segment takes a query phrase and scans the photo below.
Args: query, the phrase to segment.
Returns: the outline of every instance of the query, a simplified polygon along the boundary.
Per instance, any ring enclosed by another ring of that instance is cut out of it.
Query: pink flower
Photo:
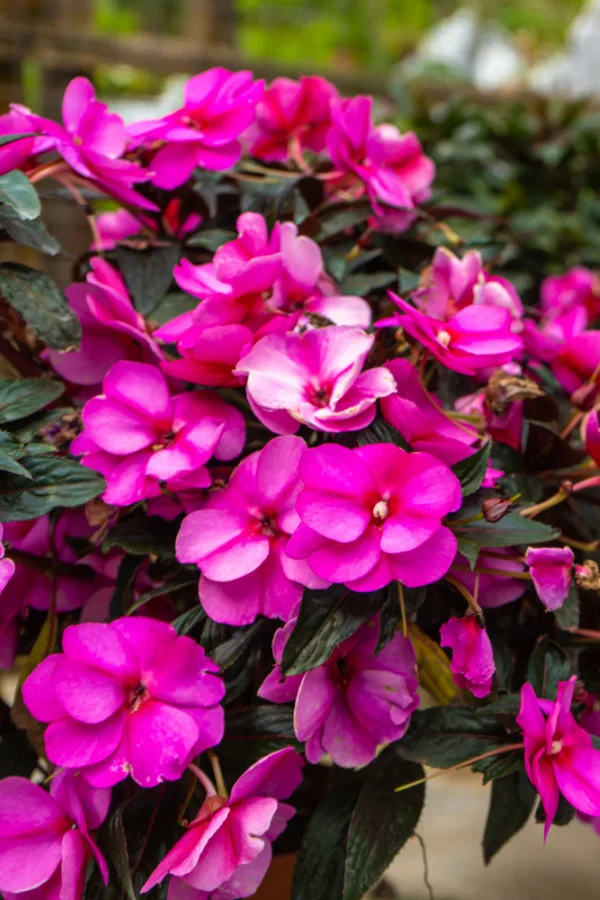
[[[375,323],[380,327],[389,325],[402,328],[431,352],[436,359],[449,369],[460,373],[474,375],[478,369],[500,366],[511,361],[522,350],[522,340],[511,331],[512,318],[509,310],[489,304],[474,304],[465,307],[447,319],[438,319],[424,314],[390,291],[390,297],[403,313]]]
[[[484,571],[477,575],[471,570],[467,560],[458,553],[450,569],[451,576],[465,586],[473,596],[477,591],[477,599],[480,605],[485,608],[495,608],[517,600],[524,594],[527,584],[525,580],[511,577],[512,573],[522,573],[526,570],[524,564],[510,555],[516,552],[510,548],[482,549],[477,559],[477,569],[491,569],[497,572],[506,572],[505,577],[501,574],[489,574]]]
[[[524,683],[521,693],[521,706],[517,721],[522,730],[525,744],[525,766],[527,774],[540,796],[546,815],[544,834],[545,839],[556,814],[560,793],[580,812],[590,816],[600,816],[600,751],[593,748],[590,734],[577,724],[571,712],[576,675],[568,681],[559,683],[556,702],[537,698],[531,684]]]
[[[600,331],[586,329],[588,318],[587,310],[582,305],[576,305],[552,317],[545,317],[538,327],[530,320],[525,321],[524,337],[527,351],[537,360],[548,364],[555,376],[567,392],[572,393],[587,382],[598,384],[597,366],[600,360]]]
[[[33,153],[36,139],[34,135],[9,142],[0,147],[0,175],[5,174],[15,169],[24,169]],[[29,118],[16,110],[11,110],[10,112],[0,116],[0,135],[31,135],[35,132]]]
[[[271,844],[284,830],[296,809],[281,801],[289,797],[301,784],[303,761],[301,756],[289,746],[260,759],[235,782],[228,798],[218,795],[207,777],[200,773],[207,796],[197,816],[190,824],[186,833],[161,862],[140,891],[146,893],[170,874],[172,878],[168,896],[172,900],[183,898],[190,900],[232,900],[254,894],[268,869],[272,854]]]
[[[16,107],[17,111],[26,116],[34,130],[38,130],[45,136],[36,140],[36,152],[55,150],[78,175],[96,184],[104,191],[125,204],[153,210],[157,207],[131,188],[134,184],[148,179],[148,173],[135,163],[121,158],[127,150],[127,132],[120,116],[108,112],[107,106],[97,100],[93,86],[87,78],[77,77],[70,82],[65,91],[62,108],[63,126],[33,114],[25,108]]]
[[[265,91],[255,110],[255,120],[246,134],[250,154],[264,160],[286,161],[296,149],[300,151],[308,149],[318,153],[325,149],[328,131],[331,123],[330,101],[339,96],[336,88],[324,78],[317,76],[301,76],[298,82],[284,77],[276,78]]]
[[[509,403],[503,413],[496,413],[491,407],[485,392],[479,392],[458,398],[455,404],[456,410],[466,415],[480,415],[485,421],[487,428],[487,432],[492,439],[508,445],[519,452],[521,452],[523,441],[524,407],[524,400],[519,400]]]
[[[231,168],[240,159],[241,145],[238,139],[254,119],[256,105],[263,95],[264,81],[254,81],[250,71],[231,72],[217,66],[193,77],[185,85],[183,107],[161,119],[136,123],[128,129],[135,145],[143,144],[150,147],[157,141],[164,143],[152,159],[153,183],[158,187],[170,190],[184,183],[196,167],[219,171]]]
[[[542,310],[545,315],[552,318],[574,307],[581,307],[585,308],[590,322],[595,320],[600,313],[600,287],[597,276],[590,270],[583,267],[575,267],[561,275],[549,276],[541,283],[540,296]]]
[[[440,401],[432,393],[426,393],[420,382],[416,369],[406,359],[395,359],[385,364],[392,374],[396,384],[396,392],[380,400],[381,410],[386,421],[396,428],[414,450],[427,452],[450,465],[469,456],[473,451],[471,447],[478,439],[478,433],[466,425],[459,424],[443,412]]]
[[[218,395],[205,392],[190,392],[171,396],[167,382],[161,372],[154,366],[122,361],[113,366],[103,381],[103,394],[93,398],[83,407],[84,432],[71,444],[71,452],[83,455],[83,464],[105,475],[108,484],[103,499],[108,503],[121,506],[160,494],[160,482],[165,482],[176,492],[178,479],[185,479],[187,486],[206,487],[210,485],[210,478],[204,465],[213,455],[220,459],[231,459],[239,455],[244,445],[245,431],[242,414],[224,402]]]
[[[449,647],[452,651],[451,668],[454,682],[460,688],[470,690],[478,699],[487,696],[490,692],[495,669],[492,646],[486,630],[480,626],[474,616],[467,616],[463,618],[451,618],[440,627],[440,643],[442,647]]]
[[[91,244],[91,248],[94,252],[111,250],[129,238],[144,240],[140,233],[144,229],[151,232],[158,232],[156,221],[146,216],[134,216],[124,208],[113,212],[104,212],[96,216],[96,227],[100,237],[100,242]],[[181,199],[176,197],[169,202],[162,215],[162,221],[170,233],[181,239],[198,228],[202,221],[202,217],[195,213],[190,213],[182,220],[181,211],[182,203]]]
[[[300,477],[304,486],[297,499],[296,506],[301,522],[288,543],[287,554],[294,559],[306,559],[311,570],[320,578],[326,581],[345,584],[356,591],[372,591],[396,579],[410,588],[435,582],[447,573],[456,552],[456,539],[451,531],[442,524],[442,517],[461,507],[461,494],[458,479],[446,465],[426,453],[408,453],[393,445],[382,443],[351,450],[336,444],[328,444],[306,451],[300,463]]]
[[[276,703],[295,701],[294,726],[298,739],[306,742],[305,753],[309,762],[317,763],[326,752],[337,766],[352,767],[367,764],[374,758],[378,745],[400,739],[408,727],[412,712],[419,706],[416,658],[411,642],[398,632],[381,652],[375,655],[379,634],[379,622],[377,616],[336,648],[326,663],[304,674],[282,678],[280,666],[284,648],[295,626],[295,617],[275,635],[273,645],[276,666],[259,689],[259,696]]]
[[[539,598],[547,609],[552,611],[561,607],[568,595],[571,582],[571,572],[574,561],[573,551],[569,547],[555,548],[541,548],[527,547],[525,558],[533,583]]]
[[[95,857],[105,885],[108,885],[108,870],[105,860],[89,832],[99,827],[106,817],[110,803],[111,789],[94,789],[84,780],[65,770],[54,775],[51,781],[49,794],[39,786],[22,777],[8,777],[0,780],[0,889],[5,900],[79,900],[83,897],[87,864]]]
[[[193,512],[184,519],[176,542],[176,554],[180,562],[197,564],[202,570],[199,591],[200,600],[209,616],[216,621],[236,625],[253,623],[258,614],[286,620],[302,593],[302,587],[295,576],[304,567],[286,556],[287,540],[299,522],[294,506],[299,489],[298,467],[305,449],[304,441],[297,437],[287,436],[273,439],[263,449],[248,456],[235,470],[226,488],[211,495],[203,509]]]
[[[600,466],[600,420],[598,410],[592,410],[587,417],[583,430],[583,436],[585,443],[585,447],[587,452],[597,466]]]
[[[247,395],[254,412],[266,426],[277,433],[296,433],[301,423],[319,431],[341,432],[363,429],[374,419],[376,399],[391,394],[395,388],[394,379],[388,370],[380,367],[362,371],[366,359],[375,338],[358,329],[341,326],[332,326],[300,334],[273,334],[261,339],[238,364],[234,374],[247,376]]]
[[[12,560],[4,557],[5,550],[2,543],[3,533],[3,526],[0,522],[0,594],[3,592],[14,573],[15,569],[15,565]]]
[[[430,196],[430,185],[435,174],[433,161],[424,155],[419,141],[411,131],[403,135],[392,125],[383,125],[376,128],[371,121],[372,97],[358,96],[351,99],[334,100],[331,105],[332,123],[327,142],[327,148],[332,161],[343,177],[350,172],[356,175],[363,183],[377,215],[383,217],[383,224],[399,230],[406,230],[414,217],[406,213]]]
[[[142,787],[152,787],[164,780],[178,780],[193,757],[218,743],[222,739],[224,723],[221,701],[224,695],[224,684],[217,675],[218,667],[190,637],[178,636],[171,624],[140,616],[117,619],[108,624],[86,623],[67,627],[63,636],[63,652],[46,657],[23,684],[23,698],[31,714],[40,721],[50,723],[44,735],[47,758],[56,765],[82,770],[82,774],[93,786],[106,787],[117,783],[130,775]]]
[[[89,262],[91,270],[86,277],[86,283],[73,283],[65,290],[71,307],[81,324],[83,330],[80,350],[61,352],[50,350],[45,351],[46,358],[61,377],[72,383],[89,386],[99,384],[115,362],[125,359],[150,363],[155,363],[162,358],[162,352],[148,332],[145,320],[134,308],[123,280],[116,270],[104,259],[94,256]]]
[[[431,266],[426,269],[420,285],[413,295],[414,302],[427,315],[437,319],[449,319],[460,310],[472,304],[494,306],[510,311],[513,318],[520,318],[523,313],[523,305],[512,284],[500,276],[492,276],[484,269],[481,255],[476,251],[468,251],[462,259],[457,257],[446,248],[440,247],[435,250]]]

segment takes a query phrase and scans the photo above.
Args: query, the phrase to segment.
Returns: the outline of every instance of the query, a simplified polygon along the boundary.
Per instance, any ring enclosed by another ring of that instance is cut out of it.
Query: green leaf
[[[391,443],[407,451],[411,450],[410,446],[401,434],[391,425],[381,418],[376,418],[369,427],[358,433],[356,443],[358,447],[372,444],[387,443]]]
[[[345,203],[337,206],[331,204],[326,213],[319,218],[320,230],[316,238],[319,242],[328,238],[365,221],[373,212],[372,207],[369,201],[360,201],[351,205]]]
[[[533,809],[537,794],[525,772],[521,769],[493,782],[490,797],[490,803],[483,840],[483,852],[485,863],[488,864],[495,855],[527,822]]]
[[[2,263],[0,267],[0,293],[10,304],[30,324],[49,347],[58,350],[72,349],[79,343],[81,335],[80,323],[68,305],[65,297],[50,278],[46,275],[15,263]]]
[[[523,770],[523,754],[522,750],[517,750],[510,753],[506,753],[480,760],[471,766],[472,771],[483,775],[483,783],[484,785],[497,779],[502,778],[511,773]]]
[[[152,320],[161,326],[171,321],[175,317],[187,312],[191,311],[197,307],[199,302],[198,298],[184,292],[170,292],[165,295],[152,312]]]
[[[219,747],[219,752],[233,758],[243,759],[246,765],[257,760],[270,753],[290,745],[302,751],[302,746],[295,737],[293,718],[293,709],[288,705],[257,704],[233,710],[226,709],[225,736]]]
[[[61,382],[38,378],[29,378],[25,379],[0,379],[0,425],[24,418],[42,409],[62,395],[64,391],[64,386]]]
[[[373,617],[383,604],[386,595],[382,590],[357,594],[343,588],[331,594],[323,596],[309,590],[305,591],[296,625],[285,646],[282,661],[282,674],[286,676],[300,674],[315,668],[326,661],[335,647],[356,632],[361,625]]]
[[[30,480],[33,478],[28,471],[18,462],[16,458],[0,446],[0,472],[5,472],[20,476]]]
[[[457,545],[458,552],[464,556],[473,571],[475,567],[480,550],[479,544],[470,538],[463,535],[456,531]]]
[[[236,663],[251,647],[264,625],[264,621],[259,619],[247,628],[240,628],[236,630],[232,637],[215,648],[211,655],[213,659],[219,666],[222,672]]]
[[[351,816],[346,843],[343,900],[361,900],[371,886],[378,880],[413,833],[416,827],[423,807],[425,795],[425,784],[420,784],[404,792],[396,793],[395,788],[400,784],[410,783],[423,778],[424,773],[421,765],[401,759],[394,746],[389,746],[366,770],[366,778]]]
[[[395,282],[397,278],[396,273],[388,271],[379,272],[354,274],[346,277],[340,286],[340,294],[364,297],[371,292],[384,287]]]
[[[535,520],[521,516],[517,513],[509,513],[495,523],[481,519],[465,524],[453,526],[451,519],[448,523],[458,538],[467,538],[480,548],[507,547],[523,544],[527,545],[550,542],[556,539],[559,533],[556,529]]]
[[[481,486],[485,476],[491,449],[491,441],[487,441],[476,453],[456,463],[452,466],[452,470],[459,480],[463,497],[468,496],[477,492]]]
[[[206,619],[206,614],[203,609],[198,603],[198,605],[180,615],[171,623],[176,630],[178,635],[183,635],[187,634],[195,628],[200,623]]]
[[[0,176],[0,202],[14,210],[20,219],[29,220],[37,219],[41,212],[41,204],[36,191],[25,174],[19,170],[14,170]]]
[[[580,618],[580,602],[579,591],[576,583],[572,580],[570,585],[569,592],[562,606],[554,611],[555,619],[560,629],[568,631],[578,627]]]
[[[367,769],[357,772],[336,771],[337,782],[333,788],[318,805],[305,830],[294,871],[291,900],[343,900],[346,859],[346,845],[351,819],[365,779]]]
[[[560,794],[558,806],[555,817],[552,824],[559,827],[567,825],[573,820],[576,810],[566,799],[562,794]],[[538,823],[544,823],[546,820],[546,813],[542,804],[541,800],[535,812],[535,821]]]
[[[224,244],[237,238],[237,232],[216,228],[212,229],[203,229],[185,240],[186,246],[195,247],[200,247],[208,250],[214,252]]]
[[[173,269],[181,255],[181,247],[177,244],[171,244],[167,246],[136,250],[124,247],[117,247],[115,255],[135,304],[137,310],[143,315],[149,315],[166,294],[173,281]]]
[[[138,900],[134,889],[128,851],[127,842],[122,816],[124,807],[128,805],[129,799],[115,809],[107,828],[108,836],[109,852],[121,886],[129,900]]]
[[[131,605],[133,600],[133,593],[135,581],[141,566],[145,560],[145,556],[136,556],[127,554],[123,557],[118,570],[113,593],[109,607],[109,621],[119,618],[124,616]]]
[[[20,521],[39,517],[58,507],[78,507],[105,491],[105,483],[103,477],[74,460],[47,453],[35,453],[27,452],[20,460],[32,478],[27,479],[17,475],[0,475],[0,522]]]
[[[38,136],[34,133],[11,133],[0,136],[0,147],[19,140],[26,138],[32,138]]]
[[[164,557],[174,557],[174,551],[175,539],[179,529],[179,521],[169,522],[157,516],[149,516],[140,507],[115,525],[103,541],[103,551],[106,552],[115,546],[128,553],[136,555],[144,555],[153,554]]]
[[[527,667],[526,680],[532,685],[537,696],[552,700],[556,699],[558,682],[569,680],[571,669],[563,649],[546,637],[537,646],[531,656]]]
[[[447,768],[467,761],[471,758],[495,749],[500,749],[511,741],[502,723],[500,710],[491,705],[478,709],[455,707],[434,707],[413,713],[408,731],[397,745],[398,751],[403,757],[438,768]]]
[[[72,417],[77,411],[71,407],[57,407],[29,416],[24,419],[10,425],[10,430],[11,434],[23,443],[29,443],[48,425],[59,422],[64,417]]]
[[[40,218],[28,221],[21,220],[16,212],[9,207],[3,205],[0,209],[0,231],[4,230],[17,244],[35,249],[52,256],[57,255],[62,250],[56,238],[49,234],[44,223]]]

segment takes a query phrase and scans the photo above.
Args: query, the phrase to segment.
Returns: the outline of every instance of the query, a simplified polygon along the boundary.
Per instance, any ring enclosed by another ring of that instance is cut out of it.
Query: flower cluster
[[[150,891],[169,877],[168,900],[235,900],[255,894],[276,851],[308,841],[298,862],[346,879],[345,855],[372,792],[421,784],[420,763],[448,769],[467,764],[521,792],[513,804],[521,811],[535,787],[547,829],[568,804],[583,817],[600,819],[600,752],[594,746],[597,654],[580,651],[600,639],[597,495],[600,479],[600,292],[596,273],[580,266],[518,293],[499,261],[497,272],[471,237],[466,252],[434,205],[425,214],[436,170],[414,133],[374,122],[371,97],[344,97],[323,77],[279,78],[270,83],[218,67],[189,79],[180,108],[159,119],[124,126],[82,77],[70,82],[59,125],[19,105],[0,118],[1,221],[13,222],[39,182],[52,178],[87,211],[91,244],[63,295],[23,265],[0,267],[3,373],[0,385],[0,667],[18,670],[19,696],[0,726],[0,743],[23,740],[23,764],[0,780],[0,891],[9,900],[83,900],[86,879],[108,881],[107,849],[126,893]],[[321,831],[342,785],[347,821],[337,847]],[[28,210],[10,236],[46,234]],[[397,813],[392,789],[380,812],[385,829]],[[314,873],[299,873],[297,883],[314,885]],[[96,215],[93,197],[111,201]],[[371,882],[382,873],[367,859]],[[297,808],[298,820],[278,844]]]

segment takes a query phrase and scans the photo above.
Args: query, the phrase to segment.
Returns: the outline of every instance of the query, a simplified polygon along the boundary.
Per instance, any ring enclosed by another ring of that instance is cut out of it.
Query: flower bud
[[[486,398],[492,411],[500,416],[510,404],[523,399],[540,397],[545,394],[536,382],[529,378],[506,373],[503,369],[498,369],[490,378],[486,390]]]
[[[498,522],[501,518],[509,512],[513,505],[510,500],[499,498],[489,498],[484,501],[482,505],[482,511],[484,519],[489,522],[492,523]]]

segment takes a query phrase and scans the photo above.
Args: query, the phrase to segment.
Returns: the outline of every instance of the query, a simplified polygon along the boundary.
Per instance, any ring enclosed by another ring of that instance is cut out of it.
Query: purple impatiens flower
[[[495,669],[492,646],[486,630],[480,626],[473,615],[462,618],[452,618],[440,627],[441,646],[451,648],[453,652],[451,667],[454,682],[458,687],[470,690],[474,696],[481,698],[487,696],[490,692]]]
[[[528,547],[525,557],[525,561],[528,566],[533,583],[539,598],[548,610],[553,611],[561,607],[568,596],[571,582],[571,573],[574,561],[573,551],[569,547],[555,548],[538,548]]]
[[[406,732],[412,712],[419,706],[416,658],[411,642],[398,632],[380,653],[374,654],[379,638],[379,623],[377,618],[366,623],[352,636],[335,648],[326,663],[303,674],[282,678],[281,662],[285,646],[294,628],[297,619],[293,618],[274,636],[273,649],[276,665],[259,690],[259,696],[276,703],[295,701],[294,724],[298,739],[306,742],[306,758],[313,763],[318,762],[325,753],[329,753],[334,763],[345,768],[368,764],[373,759],[380,744],[398,740]]]

